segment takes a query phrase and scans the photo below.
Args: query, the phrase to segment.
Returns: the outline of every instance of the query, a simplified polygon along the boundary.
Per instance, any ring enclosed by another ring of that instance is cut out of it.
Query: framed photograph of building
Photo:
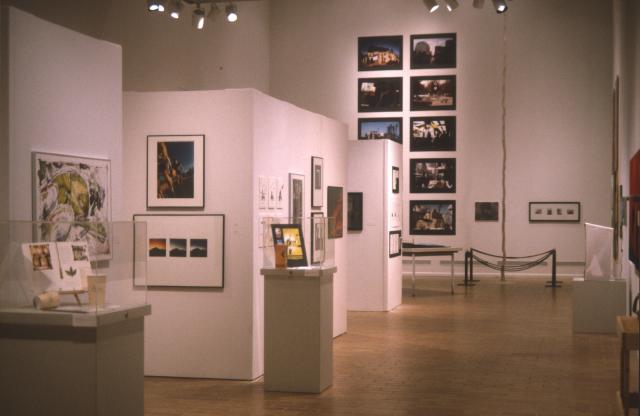
[[[411,130],[410,135],[410,151],[456,151],[456,116],[438,116],[436,117],[410,117],[410,124]]]
[[[319,157],[311,157],[311,204],[312,208],[323,208],[323,158]]]
[[[456,200],[432,200],[422,201],[412,200],[410,203],[410,210],[409,214],[410,224],[410,235],[455,235],[456,231]]]
[[[343,234],[343,187],[337,187],[329,186],[327,189],[327,193],[328,197],[327,204],[328,230],[328,238],[331,239],[342,238]]]
[[[456,193],[456,158],[439,158],[437,159],[410,159],[410,193]]]
[[[311,234],[311,264],[319,264],[324,262],[325,256],[326,221],[322,212],[313,212],[311,215],[311,228],[310,226]]]
[[[366,78],[358,79],[358,112],[393,112],[402,111],[402,100],[403,82],[402,77],[391,77],[389,78]]]
[[[499,202],[475,202],[475,222],[488,221],[494,221],[494,222],[499,220]]]
[[[147,140],[147,208],[204,208],[204,135],[148,135]]]
[[[438,76],[419,76],[411,77],[410,84],[411,88],[410,93],[410,107],[411,111],[419,111],[456,110],[456,76],[442,75]]]
[[[378,36],[374,37],[358,37],[358,71],[385,70],[397,70],[402,69],[403,65],[402,60],[403,40],[403,36]]]
[[[289,212],[290,222],[297,224],[301,224],[304,216],[304,175],[289,173]]]
[[[398,231],[389,231],[389,258],[393,258],[401,255],[401,231],[397,230]]]
[[[398,167],[392,165],[391,182],[392,193],[399,193],[400,191],[400,172]]]
[[[284,245],[286,251],[287,267],[306,267],[308,264],[305,246],[302,228],[300,224],[272,224],[271,226],[274,245]]]
[[[580,202],[529,202],[529,222],[580,222],[581,216],[581,207]]]
[[[363,192],[349,192],[348,194],[347,213],[348,211],[347,220],[347,227],[348,231],[363,231]]]
[[[146,282],[134,280],[134,284],[139,285],[167,287],[191,287],[224,288],[224,258],[225,216],[221,214],[182,215],[178,214],[167,215],[159,214],[135,214],[132,220],[146,222],[147,233],[146,268]],[[134,258],[134,267],[139,261],[144,259]],[[139,250],[134,250],[136,256],[140,255]],[[133,240],[137,243],[135,235]]]
[[[358,119],[358,140],[367,140],[388,139],[396,142],[402,144],[402,118],[398,117],[396,118],[362,118]]]
[[[410,46],[411,50],[410,65],[411,69],[456,68],[456,33],[449,33],[447,34],[435,34],[413,35],[410,38]]]

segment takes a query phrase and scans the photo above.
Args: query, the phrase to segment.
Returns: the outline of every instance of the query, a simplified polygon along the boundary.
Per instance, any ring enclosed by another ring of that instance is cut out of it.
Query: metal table
[[[402,247],[403,256],[411,255],[412,261],[412,296],[415,297],[415,263],[416,257],[423,257],[450,256],[451,261],[450,284],[452,295],[454,292],[454,255],[461,250],[461,248],[449,247]]]

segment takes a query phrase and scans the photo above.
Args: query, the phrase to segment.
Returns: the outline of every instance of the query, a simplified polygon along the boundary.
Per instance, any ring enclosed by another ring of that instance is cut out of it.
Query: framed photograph
[[[435,34],[413,35],[410,38],[410,49],[411,47],[410,65],[411,69],[456,68],[456,33],[448,33],[446,34]]]
[[[283,209],[284,205],[284,192],[285,184],[281,177],[277,177],[276,180],[276,208],[280,210]]]
[[[636,270],[640,271],[640,198],[629,198],[628,202],[629,206],[628,216],[629,220],[628,226],[629,230],[629,259],[635,266]],[[640,150],[634,154],[630,161],[629,172],[629,195],[634,196],[640,195]]]
[[[440,158],[438,159],[410,159],[411,178],[410,189],[411,193],[456,193],[456,158]]]
[[[177,214],[170,215],[154,214],[137,214],[133,216],[133,221],[144,221],[147,225],[147,264],[146,285],[161,287],[191,287],[224,288],[224,258],[225,216],[221,214],[183,215]],[[134,267],[139,260],[134,258]],[[144,284],[135,281],[134,284]]]
[[[312,212],[311,217],[311,264],[319,264],[325,261],[325,247],[326,229],[325,218],[322,212]]]
[[[397,70],[402,69],[403,65],[402,60],[403,36],[379,36],[375,37],[358,37],[358,71],[384,70]]]
[[[410,138],[410,151],[456,151],[456,117],[452,116],[438,116],[436,117],[414,117],[410,118],[410,125],[411,129]]]
[[[401,231],[389,231],[389,258],[397,257],[401,255]]]
[[[306,267],[308,264],[303,235],[302,229],[300,224],[271,224],[274,245],[283,245],[286,247],[287,259],[287,267]]]
[[[400,191],[400,175],[399,168],[395,166],[392,166],[391,183],[392,193],[399,193]]]
[[[147,140],[147,208],[204,208],[204,135],[148,135]]]
[[[581,216],[580,212],[581,208],[580,202],[529,202],[529,222],[580,222]]]
[[[259,209],[267,209],[268,205],[268,197],[269,189],[268,178],[263,176],[258,176],[258,183],[259,203],[258,205]]]
[[[90,261],[111,259],[111,253],[108,221],[111,216],[111,191],[110,176],[111,168],[109,160],[38,152],[32,152],[33,205],[33,221],[52,222],[48,224],[40,224],[37,230],[39,241],[87,241]],[[78,221],[69,227],[68,222]]]
[[[455,235],[456,231],[456,200],[436,200],[420,201],[412,200],[410,203],[410,235]]]
[[[269,177],[268,180],[268,185],[269,189],[268,196],[268,209],[276,209],[277,205],[277,190],[278,186],[277,182],[277,178],[273,177]]]
[[[304,175],[289,173],[289,215],[291,223],[300,224],[304,215]]]
[[[363,192],[348,192],[348,201],[347,205],[348,210],[347,221],[347,231],[363,231]]]
[[[402,111],[402,77],[394,77],[392,78],[368,78],[358,79],[358,112],[387,112]]]
[[[439,75],[441,76],[423,76],[411,77],[410,83],[411,87],[410,94],[410,107],[411,111],[415,111],[456,110],[456,76]]]
[[[475,202],[475,222],[488,221],[499,221],[499,202]]]
[[[396,142],[402,144],[402,118],[398,117],[399,118],[362,118],[358,119],[358,140],[369,140],[388,139]]]
[[[323,158],[319,157],[311,157],[311,191],[312,189],[311,198],[311,204],[312,208],[323,208]]]
[[[343,187],[335,187],[329,186],[327,189],[327,193],[328,197],[327,202],[328,232],[328,238],[331,239],[342,238],[343,234]]]

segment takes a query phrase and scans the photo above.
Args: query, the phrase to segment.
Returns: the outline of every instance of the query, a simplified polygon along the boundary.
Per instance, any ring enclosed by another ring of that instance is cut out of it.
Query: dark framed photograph
[[[389,231],[389,258],[397,257],[401,255],[401,231]]]
[[[369,140],[388,139],[396,142],[402,144],[402,118],[398,117],[399,118],[362,118],[358,119],[358,140]]]
[[[412,200],[410,203],[410,235],[456,235],[456,200],[434,200],[422,201]]]
[[[635,269],[640,271],[640,199],[634,198],[628,198],[629,207],[628,214],[629,222],[628,226],[629,230],[629,239],[628,256],[630,261],[635,265]],[[629,162],[629,195],[640,195],[640,151],[637,151]]]
[[[475,202],[475,221],[479,222],[482,221],[499,221],[499,202]]]
[[[363,231],[363,192],[348,192],[348,201],[347,206],[348,210],[347,221],[347,227],[348,231]]]
[[[391,182],[392,186],[392,193],[399,193],[400,191],[400,175],[399,168],[395,166],[392,166]]]
[[[581,207],[580,202],[529,202],[529,222],[580,222],[581,216]]]
[[[149,135],[147,140],[147,208],[204,208],[204,135]]]
[[[410,173],[411,177],[410,188],[411,193],[456,193],[456,158],[439,158],[437,159],[410,159]]]
[[[304,175],[289,173],[289,220],[293,223],[301,224],[302,219],[304,216]]]
[[[439,116],[437,117],[410,117],[410,151],[456,151],[456,116]]]
[[[329,186],[327,189],[327,206],[328,228],[328,238],[330,239],[343,238],[343,187],[335,187]]]
[[[318,264],[323,262],[325,258],[325,249],[326,227],[326,220],[322,212],[312,212],[311,215],[311,264]]]
[[[434,34],[412,35],[410,38],[410,46],[411,50],[410,63],[411,69],[456,68],[456,33],[448,33],[446,34]]]
[[[384,70],[398,70],[403,68],[402,59],[403,36],[378,36],[374,37],[358,37],[358,71]]]
[[[456,110],[456,76],[441,75],[439,76],[423,76],[411,77],[410,86],[411,84],[410,107],[411,111],[415,111]]]
[[[323,158],[319,157],[311,157],[311,204],[312,208],[323,208]]]
[[[286,254],[287,263],[287,267],[304,267],[308,266],[307,258],[302,228],[300,224],[271,224],[274,245],[284,245]]]
[[[390,78],[368,78],[358,79],[358,112],[387,112],[402,111],[402,100],[403,82],[402,77],[392,77]]]

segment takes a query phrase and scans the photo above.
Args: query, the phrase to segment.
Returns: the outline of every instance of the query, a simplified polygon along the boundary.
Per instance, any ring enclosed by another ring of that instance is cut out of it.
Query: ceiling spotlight
[[[199,7],[199,4],[198,6],[193,12],[192,18],[192,22],[193,26],[200,30],[203,29],[205,20],[205,14],[204,10]]]
[[[496,13],[501,14],[507,11],[508,7],[505,1],[506,0],[493,0],[494,8],[495,6]]]
[[[457,0],[445,0],[447,10],[451,12],[453,10],[459,6],[459,4]]]
[[[429,12],[429,13],[433,13],[435,11],[439,8],[439,4],[435,1],[437,0],[423,0],[423,1]]]
[[[170,0],[170,5],[169,3],[168,9],[169,13],[172,18],[177,19],[181,16],[180,15],[182,8],[182,1],[180,0]]]
[[[149,11],[155,12],[155,11],[159,12],[163,12],[164,10],[164,1],[158,0],[147,0],[147,7]]]
[[[226,6],[225,10],[227,19],[230,22],[236,22],[238,19],[238,15],[237,8],[233,3],[232,5],[231,3]]]
[[[473,7],[480,9],[484,6],[484,0],[473,0]]]

